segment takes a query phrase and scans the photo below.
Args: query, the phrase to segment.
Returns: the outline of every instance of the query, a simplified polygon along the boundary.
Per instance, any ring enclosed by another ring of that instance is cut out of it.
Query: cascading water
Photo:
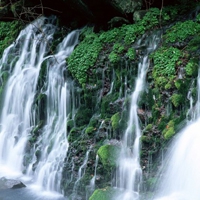
[[[116,182],[117,186],[123,193],[114,199],[123,200],[139,200],[139,195],[140,185],[142,177],[142,171],[140,165],[140,143],[141,131],[139,123],[139,119],[137,113],[138,106],[137,105],[140,94],[144,88],[145,82],[146,73],[149,65],[149,61],[148,56],[151,52],[155,50],[160,40],[160,36],[154,33],[147,38],[143,38],[138,42],[137,47],[138,48],[141,46],[147,46],[147,51],[143,57],[142,57],[138,67],[138,76],[135,85],[135,89],[131,97],[131,101],[130,114],[127,129],[126,129],[122,143],[122,149],[120,155],[119,161],[119,165],[116,176]]]
[[[200,176],[199,172],[200,166],[200,153],[199,155],[200,147],[200,136],[199,132],[200,126],[200,111],[199,113],[200,105],[199,107],[200,99],[200,74],[199,72],[198,81],[198,99],[194,109],[192,120],[188,124],[180,133],[178,133],[172,144],[169,147],[169,151],[164,162],[165,166],[161,173],[162,176],[160,178],[157,189],[155,196],[154,194],[154,199],[157,200],[199,200],[200,196],[200,192],[199,188],[200,184]]]
[[[70,95],[73,91],[72,83],[66,79],[66,63],[65,59],[71,54],[75,46],[78,43],[79,31],[72,31],[58,46],[56,55],[46,55],[50,52],[50,48],[54,33],[57,29],[54,24],[55,18],[48,18],[42,17],[26,27],[19,35],[16,41],[10,46],[4,52],[0,65],[2,71],[6,71],[9,75],[7,83],[4,89],[4,99],[2,103],[2,111],[0,121],[1,125],[0,144],[0,175],[3,176],[22,179],[27,181],[27,175],[29,180],[26,184],[35,188],[47,191],[55,191],[59,193],[63,193],[61,187],[62,175],[62,171],[69,144],[67,138],[67,120],[69,112],[74,113],[74,105],[70,107],[71,103]],[[38,83],[40,71],[44,62],[46,63],[46,80],[41,89],[46,91],[41,91],[46,100],[46,106],[42,108],[45,115],[44,126],[35,144],[31,150],[28,140],[29,140],[33,129],[36,125],[37,109],[34,103],[38,87]],[[32,161],[27,165],[25,170],[24,162],[26,147],[33,155]],[[5,70],[5,63],[9,65]],[[26,179],[23,173],[26,171]],[[9,58],[13,55],[13,60]]]
[[[59,46],[56,54],[49,59],[47,63],[47,78],[46,82],[47,86],[47,89],[45,93],[47,98],[47,109],[46,107],[47,117],[46,124],[41,132],[43,132],[35,146],[36,146],[35,152],[40,152],[40,157],[36,169],[32,173],[36,179],[36,185],[41,187],[43,189],[50,191],[56,191],[62,193],[61,189],[62,171],[65,159],[69,144],[67,138],[67,116],[71,110],[70,103],[70,83],[65,80],[64,75],[66,67],[65,59],[71,54],[75,46],[78,42],[79,31],[73,31],[67,36]],[[33,163],[37,160],[34,156],[33,162],[28,169],[32,168]]]
[[[8,80],[4,90],[4,98],[2,104],[2,111],[0,121],[1,126],[0,133],[0,172],[4,176],[9,175],[20,175],[23,170],[23,161],[24,151],[31,127],[35,125],[35,111],[32,107],[34,98],[36,91],[36,87],[40,69],[40,67],[45,55],[49,51],[48,44],[52,42],[52,37],[57,28],[50,23],[47,23],[47,18],[40,18],[40,19],[27,26],[24,30],[22,30],[17,39],[12,45],[5,50],[0,64],[1,70],[7,71],[8,75]],[[5,63],[9,66],[5,70]]]

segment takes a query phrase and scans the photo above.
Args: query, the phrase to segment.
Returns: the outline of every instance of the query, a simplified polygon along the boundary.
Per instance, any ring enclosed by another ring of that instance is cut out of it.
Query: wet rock
[[[143,109],[139,109],[138,108],[137,113],[139,117],[142,122],[145,122],[146,116],[145,111]]]
[[[4,177],[3,177],[1,178],[0,179],[0,189],[16,189],[26,187],[21,181],[12,179],[8,179]]]

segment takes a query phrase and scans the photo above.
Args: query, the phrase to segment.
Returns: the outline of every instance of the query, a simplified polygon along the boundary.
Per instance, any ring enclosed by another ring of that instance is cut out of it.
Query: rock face
[[[28,21],[31,21],[38,17],[42,15],[56,15],[60,18],[62,23],[69,26],[69,25],[73,28],[83,26],[88,23],[92,23],[102,27],[107,27],[109,21],[113,18],[118,17],[123,18],[128,21],[133,22],[133,16],[134,12],[142,9],[145,10],[153,6],[161,7],[160,1],[153,1],[153,4],[148,4],[142,0],[97,0],[93,1],[85,0],[60,0],[56,1],[42,0],[43,1],[35,0],[26,0],[28,1],[18,0],[12,2],[11,4],[9,0],[2,0],[0,3],[0,20],[11,20],[16,19]]]
[[[0,189],[16,189],[26,187],[21,181],[12,179],[6,179],[5,177],[1,177],[3,178],[0,178]]]
[[[110,0],[112,1],[108,0],[107,2],[109,3],[115,8],[121,12],[119,13],[127,14],[132,13],[136,10],[141,9],[142,5],[143,5],[143,1],[141,0]]]

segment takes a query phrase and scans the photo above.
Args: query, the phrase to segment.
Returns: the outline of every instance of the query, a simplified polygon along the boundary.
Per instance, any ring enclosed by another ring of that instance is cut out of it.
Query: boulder
[[[133,12],[136,10],[140,10],[143,4],[143,1],[141,0],[107,0],[107,2],[111,4],[114,7],[120,12],[123,14],[135,13]]]
[[[21,181],[12,179],[8,179],[4,177],[3,177],[1,178],[0,179],[0,189],[16,189],[26,187]]]

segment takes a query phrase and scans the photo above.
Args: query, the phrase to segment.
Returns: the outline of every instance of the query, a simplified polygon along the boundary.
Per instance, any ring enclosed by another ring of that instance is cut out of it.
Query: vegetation
[[[99,156],[102,163],[105,168],[110,170],[112,168],[117,166],[119,151],[120,153],[120,148],[118,146],[110,145],[104,145],[102,146],[101,146],[97,152],[97,153]]]
[[[111,200],[115,194],[116,195],[118,192],[118,191],[110,187],[106,187],[108,188],[99,189],[95,190],[91,197],[90,196],[89,200]]]
[[[15,21],[9,22],[5,22],[1,21],[0,24],[0,56],[1,56],[5,48],[7,47],[16,39],[17,35],[22,27],[21,23],[17,20]]]
[[[97,168],[96,189],[89,199],[94,200],[110,199],[117,192],[110,186],[110,177],[118,165],[118,156],[120,152],[121,139],[126,128],[130,109],[130,97],[135,85],[135,81],[137,77],[138,63],[143,55],[146,53],[146,43],[142,46],[136,46],[137,42],[145,32],[149,34],[161,28],[163,33],[161,42],[158,44],[158,48],[150,56],[150,61],[146,79],[146,87],[138,101],[138,113],[141,130],[144,134],[141,138],[142,145],[141,158],[141,164],[145,173],[148,167],[148,160],[151,155],[154,162],[160,149],[172,138],[183,124],[190,107],[190,103],[188,97],[188,91],[191,91],[191,95],[195,104],[197,97],[196,81],[199,64],[200,28],[200,14],[195,17],[194,20],[186,20],[185,16],[182,20],[180,14],[188,10],[180,6],[176,7],[167,7],[160,10],[157,8],[152,8],[146,13],[142,19],[132,24],[128,23],[121,26],[106,30],[95,31],[93,27],[87,26],[81,30],[79,43],[71,55],[67,60],[68,69],[65,75],[69,72],[75,80],[74,89],[70,94],[73,98],[74,107],[67,121],[67,137],[70,144],[66,161],[64,168],[62,181],[65,194],[74,192],[74,184],[78,178],[80,166],[82,165],[87,151],[91,148],[88,158],[88,165],[84,166],[84,175],[80,182],[80,186],[77,190],[81,197],[84,197],[91,180],[94,175],[94,169]],[[30,145],[34,146],[41,133],[46,113],[42,111],[46,105],[46,95],[41,92],[45,85],[45,79],[47,71],[46,65],[46,61],[44,61],[41,68],[37,86],[38,93],[35,96],[35,105],[41,112],[36,114],[38,118],[36,121],[36,126],[32,129],[29,141]],[[13,41],[15,32],[11,31],[11,28],[17,29],[18,22],[2,22],[2,26],[0,36],[1,40],[0,47],[0,52]],[[3,89],[7,80],[9,67],[7,63],[2,64],[0,95],[3,93]],[[146,181],[149,188],[155,183],[154,177]],[[95,164],[95,160],[97,154],[101,160],[96,168]],[[35,155],[38,160],[42,152],[36,152]],[[60,40],[58,40],[52,46],[53,50]],[[169,26],[163,27],[172,22]],[[50,143],[49,151],[52,147]]]

